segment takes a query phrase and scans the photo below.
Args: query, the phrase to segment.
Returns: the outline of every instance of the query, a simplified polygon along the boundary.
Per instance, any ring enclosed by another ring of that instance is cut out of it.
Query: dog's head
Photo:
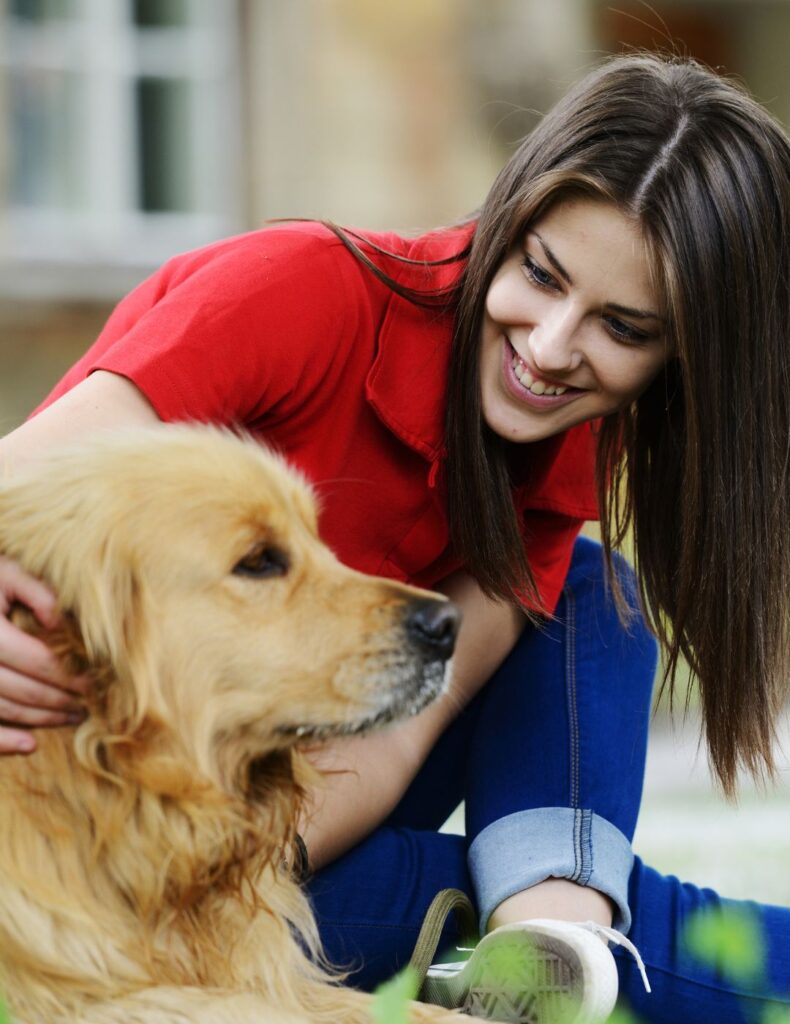
[[[251,762],[307,738],[354,733],[419,710],[443,690],[457,628],[458,614],[451,604],[427,592],[355,572],[340,564],[318,537],[312,491],[282,460],[255,443],[206,426],[162,426],[114,433],[60,453],[0,487],[0,550],[52,585],[72,625],[58,641],[75,666],[81,658],[97,678],[89,719],[79,730],[78,744],[100,746],[105,761],[142,742],[163,754],[175,744],[203,776],[236,789]]]

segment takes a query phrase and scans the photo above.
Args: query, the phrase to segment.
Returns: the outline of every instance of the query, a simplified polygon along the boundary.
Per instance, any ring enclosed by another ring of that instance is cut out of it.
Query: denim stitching
[[[578,714],[576,695],[575,627],[575,594],[567,587],[565,591],[566,615],[566,688],[568,706],[570,741],[570,806],[577,809],[579,802],[579,737]]]
[[[576,679],[575,620],[575,596],[571,588],[565,588],[564,594],[566,607],[565,621],[566,637],[566,689],[569,726],[570,787],[569,802],[574,811],[573,837],[574,857],[574,870],[570,877],[571,882],[579,880],[584,869],[584,861],[582,845],[582,821],[578,807],[579,801],[579,732]]]
[[[578,880],[580,884],[585,885],[589,884],[593,869],[592,822],[592,810],[586,809],[578,812],[580,820],[580,842],[581,860]]]
[[[573,830],[574,866],[573,873],[569,876],[570,880],[575,882],[579,880],[582,866],[581,858],[580,837],[580,823],[581,819],[579,809],[574,809]]]

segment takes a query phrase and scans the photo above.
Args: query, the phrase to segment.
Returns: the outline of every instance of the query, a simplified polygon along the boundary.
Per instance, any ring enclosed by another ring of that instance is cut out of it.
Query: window
[[[103,264],[152,265],[181,249],[204,243],[238,228],[241,217],[236,198],[240,158],[237,1],[233,0],[0,0],[0,74],[5,80],[3,113],[0,122],[0,155],[6,163],[0,199],[4,221],[0,244],[3,260]]]

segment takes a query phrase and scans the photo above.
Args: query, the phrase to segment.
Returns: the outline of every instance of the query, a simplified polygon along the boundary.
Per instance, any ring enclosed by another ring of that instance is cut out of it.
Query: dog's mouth
[[[359,718],[336,722],[286,724],[276,729],[277,734],[282,737],[297,740],[323,740],[335,737],[358,735],[386,725],[395,721],[415,716],[440,696],[448,688],[450,675],[449,663],[442,660],[437,660],[424,665],[417,687],[411,680],[411,685],[402,685],[387,695],[387,704]]]

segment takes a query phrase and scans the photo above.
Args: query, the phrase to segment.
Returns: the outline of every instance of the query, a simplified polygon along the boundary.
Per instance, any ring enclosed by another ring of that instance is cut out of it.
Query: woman
[[[790,143],[775,122],[742,92],[692,63],[636,56],[612,60],[587,77],[546,117],[505,167],[473,222],[409,241],[302,224],[271,228],[174,259],[119,306],[98,341],[33,419],[5,440],[5,462],[12,467],[59,442],[107,425],[189,418],[241,423],[280,448],[315,481],[323,502],[322,533],[343,559],[356,567],[442,588],[462,606],[464,616],[451,695],[396,730],[315,754],[333,773],[302,830],[313,875],[308,882],[330,959],[359,968],[351,982],[371,986],[402,963],[435,891],[452,885],[474,896],[484,930],[538,918],[520,932],[554,935],[581,965],[575,979],[593,994],[577,1019],[603,1019],[607,1008],[588,932],[570,922],[588,919],[629,931],[646,961],[654,992],[645,996],[635,968],[618,954],[621,991],[646,1021],[736,1021],[790,999],[790,910],[758,908],[766,944],[766,973],[746,979],[694,959],[678,939],[692,911],[723,906],[716,894],[659,877],[629,852],[640,793],[654,651],[638,615],[623,629],[592,545],[573,541],[597,493],[614,596],[625,618],[635,603],[629,578],[609,553],[632,525],[642,603],[666,651],[669,680],[683,654],[699,679],[712,762],[730,792],[739,766],[771,772],[773,727],[788,678],[788,352],[785,333],[790,317]],[[35,740],[18,725],[60,724],[79,712],[80,681],[64,680],[44,650],[1,624],[3,750],[31,749]],[[549,996],[533,1007],[504,1008],[472,979],[458,997],[477,1011],[518,1020],[553,1020]],[[6,561],[1,591],[51,620],[55,597]],[[434,832],[463,795],[467,808],[467,839]]]

